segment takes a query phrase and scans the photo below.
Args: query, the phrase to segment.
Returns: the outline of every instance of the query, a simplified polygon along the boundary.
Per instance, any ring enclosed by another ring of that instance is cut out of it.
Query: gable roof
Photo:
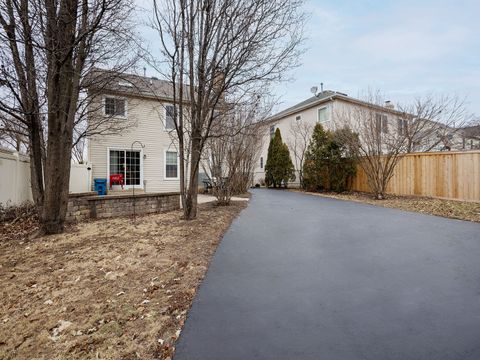
[[[313,96],[305,100],[282,111],[271,116],[267,121],[275,121],[304,109],[311,107],[318,104],[332,100],[335,95],[339,95],[341,94],[333,91],[327,90],[322,92],[318,96]],[[344,93],[340,95],[346,96]]]
[[[311,97],[293,106],[273,115],[264,121],[266,124],[278,121],[288,116],[321,104],[338,99],[344,101],[354,104],[371,108],[383,112],[387,112],[395,115],[404,116],[406,115],[404,113],[396,109],[377,104],[366,102],[366,101],[350,97],[346,94],[337,91],[325,90],[319,94]]]

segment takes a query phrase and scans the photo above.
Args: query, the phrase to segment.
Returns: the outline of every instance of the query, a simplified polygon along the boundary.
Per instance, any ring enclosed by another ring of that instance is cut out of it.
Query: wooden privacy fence
[[[387,190],[388,194],[425,196],[472,201],[480,201],[480,151],[466,151],[464,152],[445,152],[415,153],[403,155],[396,167],[392,178],[389,183]],[[353,179],[352,190],[370,192],[366,175],[362,168],[358,166],[357,176]]]

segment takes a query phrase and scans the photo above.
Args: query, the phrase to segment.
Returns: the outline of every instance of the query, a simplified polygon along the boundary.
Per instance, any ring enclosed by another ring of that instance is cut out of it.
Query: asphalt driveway
[[[368,359],[416,359],[480,359],[480,224],[454,220],[362,204],[283,191],[255,190],[249,206],[232,225],[220,245],[195,300],[177,345],[175,360],[323,359],[327,360]]]

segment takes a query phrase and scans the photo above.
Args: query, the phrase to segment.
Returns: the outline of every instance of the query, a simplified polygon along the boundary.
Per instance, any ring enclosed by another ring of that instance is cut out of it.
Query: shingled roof
[[[276,114],[271,117],[272,120],[277,119],[283,118],[283,117],[302,109],[307,108],[317,103],[320,103],[331,98],[335,95],[341,94],[333,91],[327,90],[322,92],[318,96],[313,96],[303,101]],[[344,93],[340,95],[346,96]]]
[[[148,77],[100,69],[93,69],[87,76],[83,85],[91,91],[102,92],[109,92],[131,96],[152,98],[156,99],[173,100],[173,87],[171,82],[166,80],[162,80],[155,77]],[[184,97],[188,99],[188,86],[184,85]]]

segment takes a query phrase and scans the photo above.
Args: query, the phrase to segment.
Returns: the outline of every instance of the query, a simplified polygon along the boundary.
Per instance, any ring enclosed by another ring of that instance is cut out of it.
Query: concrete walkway
[[[447,219],[374,206],[283,191],[267,190],[254,190],[249,206],[232,225],[220,245],[192,307],[177,346],[175,360],[323,359],[327,360],[372,359],[378,360],[461,359],[480,359],[480,224]]]
[[[197,200],[199,204],[213,202],[217,200],[215,196],[207,194],[198,194],[198,196]],[[248,201],[249,199],[249,198],[233,196],[231,199],[233,201]]]

